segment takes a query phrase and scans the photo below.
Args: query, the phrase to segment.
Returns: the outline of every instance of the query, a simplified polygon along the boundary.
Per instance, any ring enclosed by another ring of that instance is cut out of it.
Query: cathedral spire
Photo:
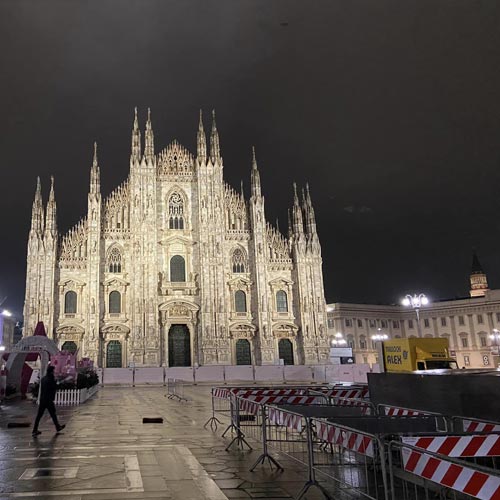
[[[31,229],[37,232],[42,233],[44,228],[44,217],[42,196],[41,189],[41,184],[40,177],[37,177],[37,185],[34,199],[32,207],[32,216]]]
[[[260,174],[257,166],[256,155],[254,146],[252,146],[252,159],[251,182],[251,193],[252,197],[256,197],[257,198],[261,196],[261,191]]]
[[[154,160],[154,135],[152,127],[151,116],[151,112],[149,107],[148,109],[148,117],[146,122],[145,141],[145,149],[144,154],[147,162],[151,164]]]
[[[203,124],[202,111],[200,108],[199,115],[199,123],[197,135],[197,155],[200,160],[204,162],[206,161],[207,151],[207,146],[206,137]]]
[[[288,229],[288,236],[290,239],[293,235],[293,231],[291,218],[290,209],[287,210]]]
[[[293,228],[295,236],[303,235],[304,231],[303,219],[303,215],[298,196],[297,191],[297,186],[295,182],[293,183],[294,195],[294,201],[292,213]]]
[[[135,112],[133,128],[132,135],[131,161],[131,162],[135,163],[140,161],[141,155],[141,134],[139,128],[138,118],[137,113],[137,107],[135,107]]]
[[[56,238],[57,232],[56,209],[56,205],[54,187],[54,178],[55,177],[51,176],[51,185],[50,189],[49,198],[46,209],[46,213],[45,238],[49,235]]]
[[[309,186],[306,182],[306,189],[304,199],[305,211],[304,209],[305,217],[306,230],[309,237],[312,238],[317,234],[315,214],[310,195]]]
[[[215,111],[214,109],[212,112],[212,126],[210,144],[210,155],[213,164],[220,158],[220,148],[219,137],[216,124]]]
[[[97,142],[94,142],[94,147],[93,160],[90,175],[90,193],[95,194],[100,193],[100,169],[98,165],[97,148]]]

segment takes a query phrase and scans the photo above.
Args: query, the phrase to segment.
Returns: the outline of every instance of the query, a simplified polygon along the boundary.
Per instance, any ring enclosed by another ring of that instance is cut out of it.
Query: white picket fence
[[[88,399],[94,395],[98,390],[99,386],[96,385],[88,389],[87,388],[79,389],[73,389],[57,391],[54,403],[59,406],[77,405],[82,404]]]

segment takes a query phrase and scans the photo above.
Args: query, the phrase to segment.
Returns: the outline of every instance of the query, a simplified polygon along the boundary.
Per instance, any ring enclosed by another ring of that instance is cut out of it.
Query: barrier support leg
[[[297,498],[299,500],[304,497],[304,496],[310,488],[314,486],[320,490],[324,497],[328,500],[334,500],[334,497],[319,483],[317,481],[315,477],[314,464],[314,453],[312,437],[312,429],[311,422],[310,418],[306,418],[307,437],[308,455],[308,459],[309,479],[301,490]]]
[[[234,400],[234,394],[231,400],[231,413],[232,417],[230,426],[226,430],[223,435],[224,436],[230,428],[236,429],[236,435],[225,449],[227,452],[235,442],[243,449],[245,444],[251,451],[253,449],[246,440],[244,435],[239,427],[240,423],[239,408],[239,402]],[[235,424],[237,421],[238,425]]]
[[[217,424],[223,424],[220,420],[215,417],[215,409],[214,405],[213,388],[212,391],[212,396],[211,400],[212,412],[212,417],[210,417],[204,425],[205,430],[206,429],[209,423],[212,431],[215,432],[217,429]]]
[[[262,436],[263,452],[254,464],[249,470],[253,472],[258,465],[264,465],[266,460],[267,459],[271,468],[275,465],[277,469],[283,471],[283,467],[270,455],[269,456],[267,441],[267,432],[266,423],[267,419],[266,410],[263,404],[261,408],[262,414]]]

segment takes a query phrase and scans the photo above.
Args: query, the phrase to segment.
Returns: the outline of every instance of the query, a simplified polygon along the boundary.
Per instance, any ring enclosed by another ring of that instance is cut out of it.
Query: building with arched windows
[[[129,177],[106,197],[101,194],[100,173],[96,147],[90,174],[87,214],[63,236],[59,234],[56,221],[56,206],[53,180],[47,205],[43,207],[40,181],[36,189],[28,247],[26,292],[24,314],[26,335],[30,335],[39,320],[44,321],[49,335],[62,346],[94,359],[100,366],[111,367],[126,366],[130,363],[149,366],[189,366],[195,364],[273,364],[278,362],[314,364],[328,362],[326,307],[323,286],[321,251],[311,199],[307,186],[300,201],[295,185],[287,235],[267,222],[255,152],[251,164],[251,195],[249,199],[225,182],[223,176],[224,167],[214,115],[208,148],[201,115],[198,129],[196,156],[175,141],[159,152],[155,152],[153,130],[149,111],[143,144],[136,111],[133,127]]]

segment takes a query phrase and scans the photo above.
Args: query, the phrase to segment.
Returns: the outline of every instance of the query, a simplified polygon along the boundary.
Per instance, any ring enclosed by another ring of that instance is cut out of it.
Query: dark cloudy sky
[[[467,295],[472,246],[477,248],[492,287],[500,287],[500,15],[498,2],[491,0],[302,0],[191,0],[1,1],[0,6],[0,162],[2,174],[0,196],[0,296],[9,295],[4,305],[20,312],[24,295],[26,247],[36,175],[40,175],[46,198],[50,174],[55,175],[60,229],[66,232],[85,212],[93,140],[98,140],[104,195],[127,176],[133,108],[138,105],[142,123],[149,105],[152,109],[157,151],[176,138],[194,152],[198,110],[216,108],[227,180],[236,188],[243,177],[248,191],[251,144],[256,146],[269,220],[280,218],[282,228],[286,227],[286,209],[291,203],[293,181],[310,183],[323,250],[327,301],[395,302],[406,291],[423,291],[435,298]]]

